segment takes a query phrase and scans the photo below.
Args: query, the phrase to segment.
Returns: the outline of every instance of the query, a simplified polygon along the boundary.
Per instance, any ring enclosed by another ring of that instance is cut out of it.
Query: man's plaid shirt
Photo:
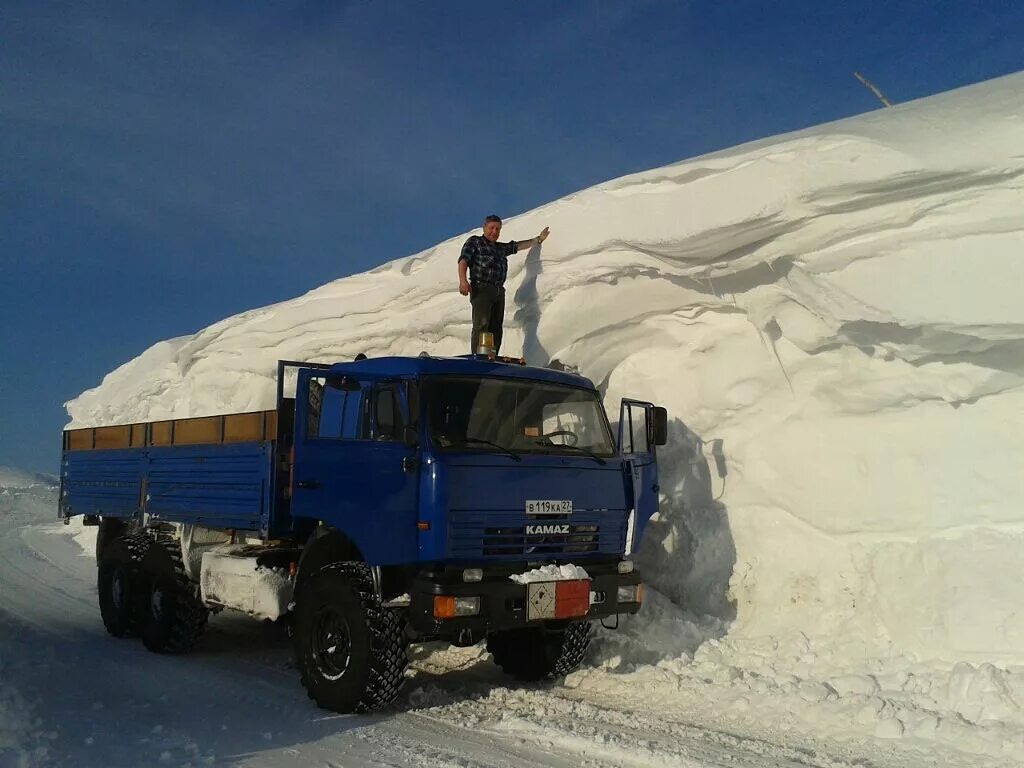
[[[515,240],[506,243],[498,242],[492,242],[480,235],[475,235],[467,239],[460,254],[459,261],[465,260],[469,268],[471,281],[475,284],[487,283],[498,286],[504,285],[507,274],[507,256],[516,253],[518,249]]]

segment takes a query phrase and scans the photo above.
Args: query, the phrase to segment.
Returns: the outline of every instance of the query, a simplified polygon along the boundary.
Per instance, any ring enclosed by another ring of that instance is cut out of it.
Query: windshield
[[[614,455],[614,445],[603,407],[595,392],[574,387],[515,379],[446,377],[425,377],[423,389],[428,423],[433,441],[439,448],[494,452],[579,454],[586,453],[607,457]]]

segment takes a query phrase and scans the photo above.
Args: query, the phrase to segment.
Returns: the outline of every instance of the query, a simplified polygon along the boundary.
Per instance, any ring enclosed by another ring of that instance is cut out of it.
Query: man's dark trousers
[[[471,354],[476,354],[481,332],[491,332],[494,337],[495,354],[501,349],[502,333],[505,299],[505,291],[503,287],[489,283],[472,283],[470,295],[472,308],[472,323]]]

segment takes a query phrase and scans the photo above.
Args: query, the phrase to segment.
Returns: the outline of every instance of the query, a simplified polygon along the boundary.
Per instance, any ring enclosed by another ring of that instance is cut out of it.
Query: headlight
[[[442,596],[434,596],[433,609],[433,614],[436,619],[447,619],[456,617],[477,615],[480,611],[480,597],[476,596],[468,597]]]
[[[643,589],[642,585],[630,585],[626,586],[619,586],[617,589],[617,603],[640,603],[642,600],[642,593]]]

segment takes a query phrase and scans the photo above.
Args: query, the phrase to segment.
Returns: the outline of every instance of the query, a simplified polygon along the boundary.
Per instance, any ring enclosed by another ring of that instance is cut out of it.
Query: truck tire
[[[98,566],[102,562],[105,548],[108,543],[116,539],[123,537],[126,533],[126,526],[123,520],[115,518],[102,518],[98,527],[96,539],[96,561]]]
[[[149,650],[160,653],[182,653],[190,650],[201,635],[207,624],[208,612],[198,596],[196,587],[189,579],[183,567],[180,547],[177,542],[157,540],[153,542],[143,557],[139,567],[139,584],[137,604],[140,618],[140,633],[143,643]]]
[[[369,568],[361,563],[344,562],[329,565],[312,575],[299,596],[295,610],[294,639],[297,662],[308,696],[322,708],[344,713],[373,711],[393,703],[403,684],[407,660],[404,617],[394,610],[383,608],[375,594]]]
[[[107,536],[101,553],[97,553],[98,561],[97,592],[101,618],[108,633],[117,638],[133,637],[138,633],[138,615],[136,594],[139,586],[138,579],[140,562],[150,542],[147,536],[137,534],[129,536]]]
[[[494,632],[487,636],[487,650],[492,654],[494,662],[507,674],[522,681],[535,681],[551,677],[561,677],[575,670],[583,660],[591,638],[591,623],[586,621],[570,623],[566,628],[556,630],[534,627]]]

